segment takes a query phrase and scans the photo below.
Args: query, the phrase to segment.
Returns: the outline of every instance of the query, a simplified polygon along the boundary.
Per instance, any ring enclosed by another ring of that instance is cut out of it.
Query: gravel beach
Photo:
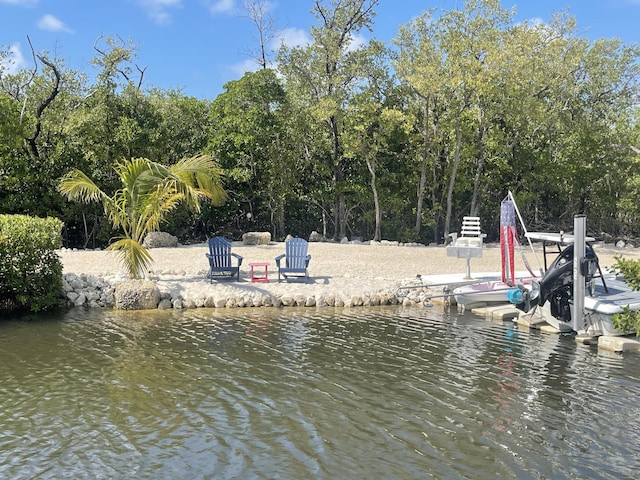
[[[240,281],[228,279],[210,282],[207,277],[208,261],[204,254],[208,251],[206,243],[170,248],[156,248],[149,250],[154,261],[149,278],[157,283],[161,291],[175,297],[198,299],[213,297],[261,294],[282,297],[339,295],[345,298],[395,291],[398,286],[417,283],[417,275],[465,273],[466,260],[447,256],[444,246],[406,245],[384,242],[342,244],[325,242],[309,243],[309,253],[312,257],[308,271],[310,277],[306,283],[277,281],[276,256],[284,252],[284,243],[274,242],[268,245],[245,245],[241,242],[233,242],[233,252],[243,256]],[[127,278],[114,252],[103,250],[76,250],[62,249],[58,251],[65,274],[89,275],[105,279],[111,283]],[[471,259],[471,273],[500,271],[500,248],[498,244],[486,244],[481,258]],[[616,254],[634,260],[640,258],[640,249],[631,247],[618,248],[611,244],[596,244],[595,249],[603,269],[613,264]],[[250,262],[269,262],[269,283],[251,283],[249,276]],[[526,244],[521,248],[533,270],[543,263],[541,246],[536,246],[536,256]],[[521,256],[516,249],[516,270],[526,270]]]

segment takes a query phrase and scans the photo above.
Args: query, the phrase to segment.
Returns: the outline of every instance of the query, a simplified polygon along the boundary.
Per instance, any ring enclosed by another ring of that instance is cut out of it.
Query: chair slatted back
[[[480,226],[480,217],[468,217],[464,216],[463,219],[461,234],[462,237],[475,237],[477,238],[482,237]]]
[[[231,241],[224,237],[213,237],[208,240],[210,254],[213,260],[213,265],[218,268],[231,267],[231,250],[232,246]]]
[[[302,269],[306,268],[306,259],[308,247],[308,242],[301,238],[292,238],[285,243],[286,264],[287,268],[297,268]]]

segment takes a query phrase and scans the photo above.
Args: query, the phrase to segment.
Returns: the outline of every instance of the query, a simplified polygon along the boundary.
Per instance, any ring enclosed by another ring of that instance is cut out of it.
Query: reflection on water
[[[380,307],[348,309],[259,309],[120,312],[77,309],[58,318],[37,317],[0,323],[0,478],[416,478],[635,478],[639,469],[640,355],[605,355],[578,345],[569,337],[536,334],[507,323],[492,323],[470,314],[458,315],[434,309]]]

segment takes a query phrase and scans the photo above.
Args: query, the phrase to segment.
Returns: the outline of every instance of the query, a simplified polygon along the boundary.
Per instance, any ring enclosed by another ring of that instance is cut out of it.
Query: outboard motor
[[[508,298],[518,309],[526,313],[538,305],[543,305],[549,301],[551,314],[560,321],[571,322],[571,304],[573,293],[573,262],[574,248],[572,244],[564,249],[552,263],[545,274],[539,282],[533,282],[530,290],[521,285],[516,289],[508,291]],[[580,266],[582,272],[591,291],[593,291],[594,277],[598,269],[598,259],[593,249],[587,245],[584,258]]]

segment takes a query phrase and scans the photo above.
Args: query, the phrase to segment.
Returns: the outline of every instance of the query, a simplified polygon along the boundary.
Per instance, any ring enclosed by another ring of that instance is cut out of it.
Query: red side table
[[[268,283],[268,270],[269,262],[253,262],[249,263],[250,271],[250,276],[251,282],[257,282]],[[264,268],[264,274],[262,275],[258,274],[254,271],[255,267]]]

